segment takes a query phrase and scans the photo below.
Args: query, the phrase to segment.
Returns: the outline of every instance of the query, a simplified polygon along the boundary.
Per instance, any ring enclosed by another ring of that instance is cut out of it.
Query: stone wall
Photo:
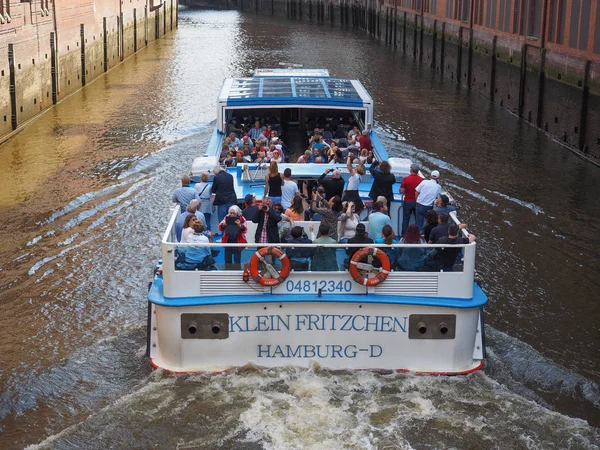
[[[402,0],[395,4],[364,0],[356,1],[342,0],[181,0],[190,6],[217,7],[224,9],[237,9],[247,12],[285,16],[292,20],[315,22],[330,22],[341,26],[359,29],[383,41],[398,52],[408,55],[446,77],[480,94],[543,130],[576,152],[596,163],[600,164],[600,54],[573,50],[538,39],[501,32],[458,20],[448,19],[439,14],[430,14],[401,7]],[[446,7],[446,2],[441,0],[436,10],[443,11]]]
[[[10,137],[12,133],[37,114],[84,86],[152,41],[177,27],[177,0],[133,0],[125,1],[103,0],[31,0],[27,3],[16,0],[0,0],[0,116],[0,141]]]

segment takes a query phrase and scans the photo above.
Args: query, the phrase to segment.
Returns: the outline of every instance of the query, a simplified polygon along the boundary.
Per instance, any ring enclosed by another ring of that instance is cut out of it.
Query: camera
[[[314,187],[313,185],[312,192],[316,192],[318,191],[318,187],[316,184]]]
[[[265,205],[262,205],[261,208],[262,211],[267,211],[268,209],[269,208]]]

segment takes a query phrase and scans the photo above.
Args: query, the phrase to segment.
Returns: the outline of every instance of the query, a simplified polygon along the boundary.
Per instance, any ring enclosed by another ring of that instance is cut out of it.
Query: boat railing
[[[419,296],[461,298],[471,298],[473,293],[476,247],[475,242],[468,244],[456,244],[451,247],[461,249],[462,256],[458,259],[452,271],[392,270],[381,284],[371,287],[361,285],[354,281],[347,268],[348,264],[346,252],[347,248],[363,248],[365,244],[346,244],[342,243],[328,244],[313,243],[309,244],[285,243],[270,244],[244,243],[222,243],[218,242],[205,244],[178,243],[175,236],[175,223],[180,213],[175,209],[162,240],[162,266],[164,297],[170,298],[209,296],[284,294],[316,294],[320,295],[335,294],[369,294],[395,296]],[[244,282],[244,274],[247,270],[251,259],[259,247],[276,247],[285,252],[290,248],[311,250],[318,253],[326,249],[335,249],[336,263],[329,266],[327,271],[311,270],[313,256],[305,270],[292,270],[287,278],[277,286],[263,286],[251,278]],[[209,248],[211,254],[224,253],[226,249],[241,250],[240,263],[227,264],[223,263],[212,265],[204,270],[181,270],[176,267],[177,260],[188,248]],[[449,246],[437,244],[397,244],[391,245],[369,244],[382,250],[423,248],[425,252]],[[456,215],[450,215],[456,221]],[[313,223],[318,229],[318,222]]]

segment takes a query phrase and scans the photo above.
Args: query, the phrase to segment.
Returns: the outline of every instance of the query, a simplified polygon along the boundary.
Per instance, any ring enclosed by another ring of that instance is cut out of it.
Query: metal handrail
[[[247,248],[266,247],[272,247],[289,248],[293,247],[336,248],[362,248],[368,246],[374,247],[391,248],[445,248],[449,246],[448,244],[361,244],[335,243],[336,244],[305,243],[211,243],[199,244],[189,243],[169,242],[169,238],[172,229],[179,215],[179,210],[175,208],[166,230],[162,239],[162,244],[174,247],[239,247]],[[459,248],[476,247],[476,242],[465,244],[450,244],[454,248]],[[454,211],[449,214],[456,224],[460,224],[456,216],[456,212]],[[464,237],[468,237],[469,233],[463,228]]]

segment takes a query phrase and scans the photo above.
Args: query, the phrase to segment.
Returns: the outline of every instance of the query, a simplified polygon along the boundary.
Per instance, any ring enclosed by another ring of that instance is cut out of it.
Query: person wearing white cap
[[[423,234],[423,229],[426,215],[428,210],[433,209],[434,203],[441,191],[441,187],[438,182],[440,175],[439,171],[435,170],[430,173],[430,179],[422,181],[415,189],[416,201],[416,223],[419,228],[420,233]]]

